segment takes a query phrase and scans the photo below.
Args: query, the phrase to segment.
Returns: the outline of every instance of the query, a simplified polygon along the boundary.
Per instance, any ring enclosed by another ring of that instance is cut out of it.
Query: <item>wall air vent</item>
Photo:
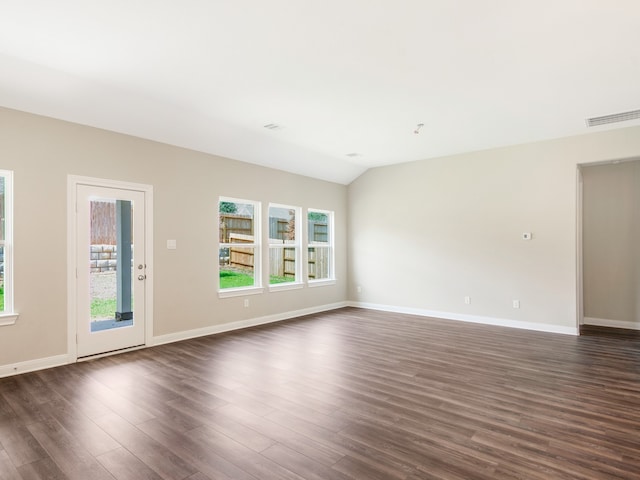
[[[640,110],[634,110],[626,112],[613,114],[590,118],[586,119],[586,123],[588,127],[592,127],[614,123],[626,121],[640,119]]]

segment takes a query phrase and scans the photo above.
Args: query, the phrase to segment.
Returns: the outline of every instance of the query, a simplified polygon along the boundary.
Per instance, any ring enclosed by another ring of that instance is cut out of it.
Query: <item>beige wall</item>
[[[638,328],[640,323],[640,161],[618,163],[582,168],[583,182],[583,233],[584,303],[585,323],[591,323],[615,326],[626,326],[630,328]]]
[[[15,310],[21,314],[16,325],[0,327],[0,366],[67,354],[67,262],[67,174],[149,184],[154,187],[154,248],[155,254],[154,337],[232,322],[318,307],[346,301],[346,241],[347,187],[92,128],[0,108],[0,168],[14,170],[15,198]],[[262,201],[264,210],[269,202],[335,211],[337,285],[252,295],[250,308],[243,308],[242,298],[219,299],[217,293],[217,198],[221,195]],[[178,249],[169,251],[166,247],[166,239],[177,239]],[[48,243],[48,251],[38,247],[44,243]]]
[[[445,316],[524,325],[554,326],[569,331],[577,327],[576,223],[577,213],[577,164],[637,156],[640,152],[640,127],[612,131],[372,169],[353,182],[349,189],[349,297],[363,304],[414,309],[419,312],[442,312]],[[533,232],[533,241],[521,240],[522,232]],[[521,309],[512,308],[514,298],[521,302]],[[464,304],[464,296],[470,296],[471,304]]]

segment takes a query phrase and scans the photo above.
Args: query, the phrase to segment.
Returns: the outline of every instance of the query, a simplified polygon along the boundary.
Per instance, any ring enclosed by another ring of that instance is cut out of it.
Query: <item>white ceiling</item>
[[[640,2],[636,0],[97,0],[0,0],[0,105],[111,130],[288,171],[346,184],[371,167],[640,124],[638,120],[587,129],[584,118],[640,109]],[[275,131],[263,128],[269,122],[283,126]],[[418,123],[425,123],[418,136],[413,133]]]

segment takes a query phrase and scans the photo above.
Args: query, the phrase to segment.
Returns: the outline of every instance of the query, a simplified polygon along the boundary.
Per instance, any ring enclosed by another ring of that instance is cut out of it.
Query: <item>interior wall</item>
[[[587,166],[582,169],[583,183],[583,257],[584,279],[584,323],[597,325],[640,329],[640,160],[613,164]]]
[[[15,251],[14,260],[15,310],[21,315],[15,325],[0,327],[0,366],[60,355],[67,353],[67,202],[67,176],[71,174],[153,185],[154,192],[154,337],[239,321],[336,304],[346,301],[347,186],[335,184],[89,127],[0,108],[0,168],[14,171]],[[220,195],[262,201],[263,217],[270,202],[335,211],[336,255],[336,285],[251,295],[249,308],[243,307],[243,297],[219,299],[217,293],[217,219],[218,199]],[[166,239],[177,239],[177,250],[166,249]]]
[[[362,305],[450,318],[573,333],[577,333],[577,164],[637,156],[640,152],[640,126],[561,139],[377,168],[368,171],[349,186],[349,237],[350,297]],[[532,232],[533,240],[522,240],[523,232]],[[519,300],[520,308],[513,308],[513,300]]]

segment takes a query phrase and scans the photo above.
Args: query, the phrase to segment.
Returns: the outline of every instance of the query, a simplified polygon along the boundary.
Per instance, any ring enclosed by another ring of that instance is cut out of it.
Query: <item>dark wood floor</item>
[[[580,337],[567,336],[452,322],[349,308],[283,323],[163,346],[0,380],[0,479],[130,479],[251,480],[336,479],[583,479],[640,478],[640,337],[606,334],[593,330]]]

